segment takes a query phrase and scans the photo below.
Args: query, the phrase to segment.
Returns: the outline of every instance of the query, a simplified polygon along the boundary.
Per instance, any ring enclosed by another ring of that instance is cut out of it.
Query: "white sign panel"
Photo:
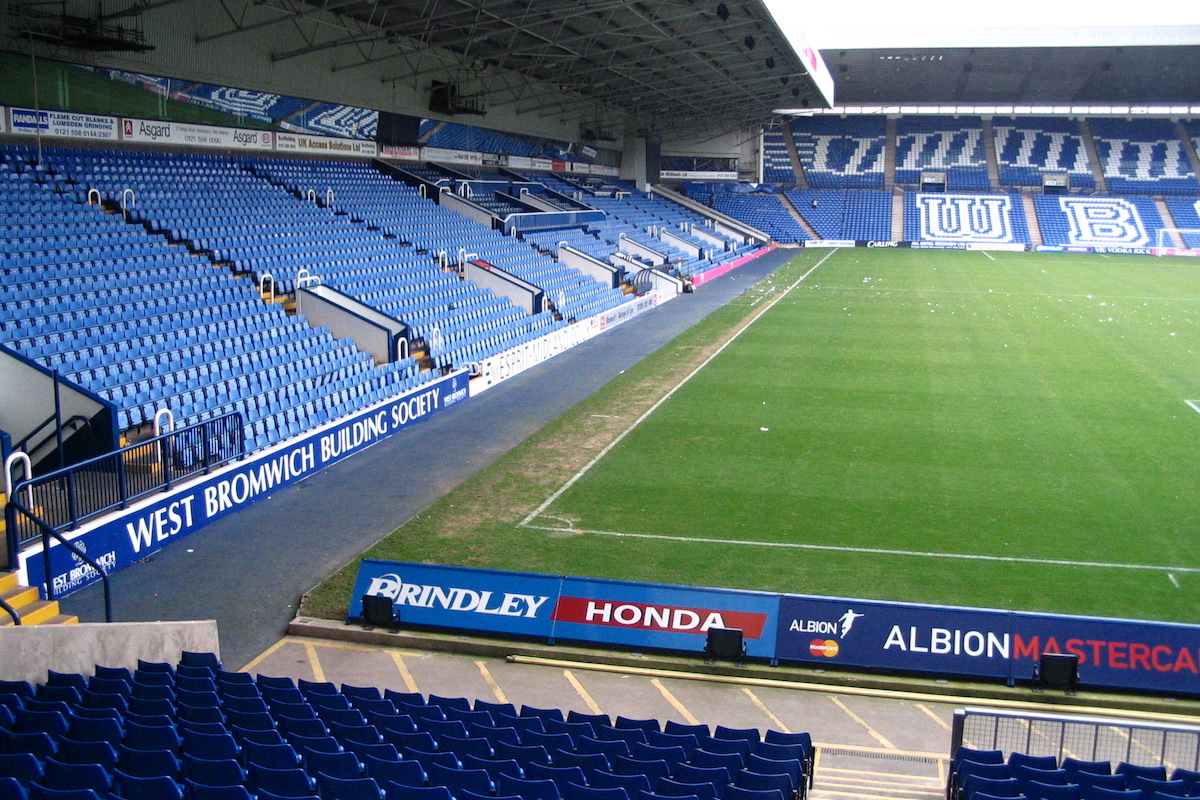
[[[378,156],[378,145],[371,141],[288,133],[279,133],[277,137],[276,150],[285,151],[352,156],[373,157]]]
[[[272,132],[140,119],[126,118],[121,121],[121,132],[123,141],[157,144],[167,143],[185,146],[231,149],[270,150],[274,145],[274,136]]]
[[[420,148],[416,146],[403,146],[385,145],[380,147],[380,157],[390,159],[409,161],[420,161]]]
[[[103,116],[52,111],[39,111],[22,108],[11,108],[11,132],[17,134],[54,136],[86,139],[117,140],[117,118]]]
[[[482,165],[483,158],[481,153],[432,147],[422,147],[422,156],[424,160],[445,163],[459,163],[475,165]]]

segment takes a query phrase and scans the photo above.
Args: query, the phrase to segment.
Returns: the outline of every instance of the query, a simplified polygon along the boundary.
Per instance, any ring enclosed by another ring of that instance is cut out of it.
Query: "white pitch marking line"
[[[768,542],[745,540],[733,540],[705,537],[693,537],[595,530],[574,528],[566,529],[526,524],[527,528],[549,532],[583,534],[680,542],[746,546],[821,551],[857,553],[896,556],[1010,563],[1022,563],[1055,566],[1124,569],[1176,573],[1200,573],[1200,567],[1168,566],[1036,558],[1026,557],[919,551],[781,542]]]
[[[1168,577],[1172,583],[1176,588],[1181,588],[1179,581],[1173,573],[1168,573]]]
[[[987,251],[979,251],[981,252],[990,260],[994,262],[996,259],[990,255]]]
[[[1194,400],[1185,400],[1184,402],[1195,411],[1200,412],[1200,401]]]
[[[757,317],[736,333],[675,386],[640,416],[573,476],[542,503],[517,524],[518,528],[534,527],[529,524],[577,482],[627,436],[697,374],[719,355],[764,314],[810,275],[837,251],[831,249],[824,257],[802,275],[781,294],[771,301]]]

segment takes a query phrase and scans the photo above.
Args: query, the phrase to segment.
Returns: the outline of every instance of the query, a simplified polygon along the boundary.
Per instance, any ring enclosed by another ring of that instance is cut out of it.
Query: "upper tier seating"
[[[141,663],[136,671],[96,666],[95,674],[52,673],[54,685],[7,682],[0,689],[0,704],[11,723],[0,731],[0,780],[12,777],[24,793],[91,787],[101,798],[133,788],[166,800],[284,796],[344,800],[350,788],[373,800],[424,800],[499,796],[533,800],[556,800],[577,791],[608,789],[605,798],[654,797],[751,797],[803,800],[811,786],[816,757],[810,735],[695,725],[680,733],[678,723],[638,719],[493,703],[283,677],[226,672],[212,654],[188,653],[179,665]],[[82,688],[56,694],[55,710],[41,710],[41,699],[67,682]],[[94,699],[101,691],[110,700],[99,713]],[[761,794],[739,792],[766,786],[773,788]],[[721,769],[694,766],[720,762]],[[145,699],[152,686],[156,699]]]
[[[883,241],[892,240],[892,193],[881,190],[840,191],[834,190],[791,190],[786,193],[787,197],[819,236],[824,239]]]
[[[897,119],[896,171],[895,180],[896,184],[918,184],[923,171],[946,172],[948,191],[986,191],[989,187],[982,121],[979,117],[905,116]]]
[[[770,183],[796,183],[796,176],[784,138],[782,130],[779,126],[770,126],[763,131],[763,149],[762,153],[764,181]]]
[[[1200,183],[1189,160],[1174,123],[1170,120],[1156,119],[1131,120],[1112,118],[1096,118],[1088,120],[1109,191],[1115,194],[1200,194]]]
[[[886,120],[880,116],[839,117],[823,115],[793,120],[790,125],[798,155],[811,188],[881,188],[884,184],[884,153],[886,142]]]
[[[1051,117],[995,117],[993,127],[1000,182],[1002,186],[1024,187],[1041,187],[1046,174],[1067,174],[1071,186],[1075,188],[1095,188],[1095,179],[1089,167],[1078,122],[1072,119]]]

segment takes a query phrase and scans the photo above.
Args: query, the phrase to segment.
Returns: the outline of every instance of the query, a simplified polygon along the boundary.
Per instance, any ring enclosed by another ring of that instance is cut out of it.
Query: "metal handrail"
[[[20,616],[13,607],[2,598],[0,598],[0,609],[8,613],[13,620],[13,625],[22,625],[22,621]]]
[[[105,622],[112,622],[111,590],[109,576],[98,563],[93,560],[84,550],[65,538],[48,523],[18,501],[10,501],[9,508],[13,511],[19,511],[40,528],[43,548],[42,555],[44,568],[46,600],[55,599],[51,576],[50,553],[50,538],[56,540],[97,573],[102,582],[105,610]]]

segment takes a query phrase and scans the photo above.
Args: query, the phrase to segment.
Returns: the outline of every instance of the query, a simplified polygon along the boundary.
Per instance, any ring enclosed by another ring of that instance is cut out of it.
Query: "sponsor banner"
[[[1156,249],[1149,247],[1096,247],[1092,250],[1097,253],[1108,254],[1137,255],[1156,255]]]
[[[1180,624],[1028,614],[1018,612],[1013,614],[1011,657],[1013,675],[1018,679],[1030,679],[1041,652],[1075,654],[1079,660],[1079,677],[1082,685],[1193,694],[1200,692],[1200,627]]]
[[[748,656],[825,667],[841,666],[1007,681],[1030,681],[1042,653],[1066,653],[1078,656],[1081,686],[1200,695],[1200,626],[979,609],[765,593],[364,560],[350,600],[350,619],[360,618],[362,595],[389,596],[401,623],[697,653],[702,652],[709,629],[734,628],[742,630]]]
[[[380,157],[399,160],[412,161],[420,161],[420,146],[398,146],[384,145],[379,147]]]
[[[479,375],[471,381],[471,395],[476,395],[559,354],[614,326],[656,307],[661,300],[659,292],[650,292],[616,308],[573,324],[492,357],[484,359],[479,365]]]
[[[962,250],[966,249],[966,242],[918,241],[912,241],[909,246],[914,249],[957,249]]]
[[[532,169],[543,171],[557,170],[556,162],[545,158],[535,157],[530,160]]]
[[[470,382],[470,393],[474,396],[557,355],[596,335],[599,329],[596,316],[587,320],[575,323],[494,356],[482,360],[479,364],[479,375]]]
[[[870,248],[906,248],[910,247],[910,243],[901,241],[857,241],[855,246]]]
[[[552,634],[552,616],[562,580],[558,577],[512,572],[490,571],[365,559],[361,564],[350,601],[349,618],[361,618],[363,595],[391,597],[394,611],[401,623],[446,628],[487,631],[550,638]]]
[[[461,370],[394,399],[377,405],[350,418],[315,430],[310,434],[221,469],[203,479],[141,501],[122,514],[104,518],[68,537],[110,572],[140,561],[163,547],[320,470],[468,397],[468,375]],[[56,596],[72,592],[99,578],[63,546],[50,546],[50,573],[47,580],[40,543],[23,550],[19,555],[20,567],[26,585],[50,584]]]
[[[596,316],[596,323],[600,331],[606,330],[656,307],[660,301],[659,291],[652,291],[630,302],[625,303],[618,307],[605,312]]]
[[[1012,648],[1010,631],[1011,617],[1009,612],[794,596],[781,597],[776,650],[779,660],[813,662],[828,667],[838,665],[995,678],[1008,678]]]
[[[556,159],[551,162],[551,167],[553,171],[558,172],[565,172],[568,170],[567,161]]]
[[[713,628],[741,628],[750,656],[769,658],[774,656],[778,595],[739,591],[557,576],[372,560],[362,561],[350,601],[349,619],[362,618],[362,595],[388,596],[402,624],[541,637],[703,653],[707,632]]]
[[[973,251],[991,251],[1024,252],[1026,248],[1026,244],[1011,242],[1009,243],[967,243],[965,249]]]
[[[518,170],[524,170],[533,169],[535,160],[526,156],[519,156],[511,155],[507,157],[508,159],[508,165],[511,169]]]
[[[121,122],[121,137],[123,141],[158,144],[167,143],[187,146],[255,150],[272,150],[275,144],[275,134],[269,131],[229,128],[185,123],[123,118]]]
[[[0,133],[6,133],[9,131],[8,120],[9,115],[5,112],[9,109],[0,106]]]
[[[457,163],[475,165],[483,165],[483,154],[476,152],[430,147],[421,147],[422,160],[453,164]]]
[[[99,140],[117,140],[117,119],[113,117],[75,113],[52,111],[41,111],[15,107],[10,109],[11,121],[11,132],[15,134],[40,135]]]
[[[378,145],[372,141],[289,133],[279,133],[277,136],[276,149],[282,151],[327,154],[346,156],[374,157],[378,155]]]
[[[739,178],[735,171],[699,171],[677,170],[660,170],[660,178],[664,180],[707,181],[735,181]]]
[[[1034,252],[1064,252],[1065,248],[1060,245],[1037,245],[1033,247]]]
[[[1169,247],[1155,250],[1151,252],[1161,256],[1186,256],[1195,257],[1200,256],[1200,250],[1196,249],[1187,249],[1181,248]]]
[[[775,652],[775,627],[779,596],[727,590],[633,583],[568,577],[564,579],[553,614],[555,638],[599,642],[703,653],[707,632],[713,628],[741,628],[749,657],[772,658]]]
[[[594,148],[587,145],[582,145],[579,150],[580,154],[589,159],[595,159],[599,152]]]
[[[814,248],[833,248],[856,247],[856,242],[852,240],[841,240],[819,239],[817,240],[805,240],[805,247]]]
[[[591,167],[591,174],[592,174],[615,178],[619,175],[619,167],[598,165],[593,164]]]

